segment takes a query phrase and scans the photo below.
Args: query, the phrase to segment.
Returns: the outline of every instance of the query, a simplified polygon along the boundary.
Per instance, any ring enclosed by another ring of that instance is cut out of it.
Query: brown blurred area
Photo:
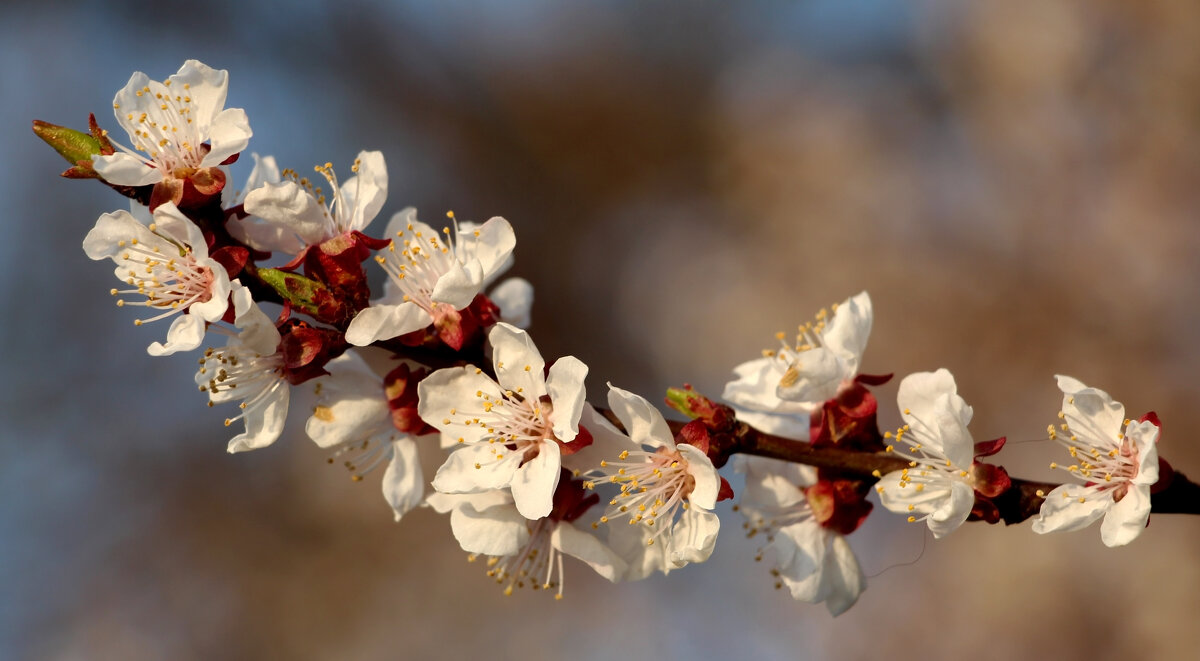
[[[166,328],[138,327],[106,297],[108,267],[89,262],[77,246],[98,215],[123,203],[97,185],[55,179],[64,163],[27,133],[32,118],[80,126],[90,109],[113,129],[107,103],[134,69],[162,79],[190,56],[230,71],[229,106],[246,108],[255,134],[250,147],[298,170],[327,160],[344,169],[358,149],[383,149],[392,181],[385,215],[414,204],[426,219],[507,217],[518,232],[516,274],[536,285],[532,333],[546,357],[574,354],[589,364],[594,402],[609,381],[651,397],[685,381],[718,395],[730,369],[827,304],[868,289],[877,313],[864,371],[898,374],[949,367],[974,411],[976,439],[1007,435],[1011,445],[995,458],[1017,476],[1048,479],[1057,448],[1036,442],[1058,409],[1056,372],[1107,390],[1135,415],[1154,408],[1165,424],[1160,451],[1178,470],[1200,478],[1200,410],[1195,405],[1200,267],[1200,6],[1192,2],[823,2],[805,3],[515,3],[207,5],[191,24],[152,2],[0,9],[5,166],[0,190],[10,207],[3,246],[5,463],[0,469],[0,657],[58,659],[323,658],[973,658],[1191,658],[1198,644],[1200,520],[1161,515],[1126,549],[1103,548],[1097,530],[1038,538],[1027,529],[971,525],[923,549],[920,532],[880,509],[851,540],[869,574],[920,558],[873,578],[858,605],[840,619],[778,593],[728,507],[712,561],[634,585],[610,585],[573,563],[562,603],[529,591],[506,599],[458,549],[443,518],[423,510],[394,525],[374,475],[354,485],[303,436],[304,399],[294,400],[292,432],[267,451],[226,456],[227,431],[190,385],[195,356],[152,360],[143,349]],[[879,389],[882,425],[895,424],[894,384]]]

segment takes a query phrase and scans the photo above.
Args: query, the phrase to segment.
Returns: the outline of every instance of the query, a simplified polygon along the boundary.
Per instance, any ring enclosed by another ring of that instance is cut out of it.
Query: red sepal
[[[418,383],[429,374],[430,370],[422,368],[413,371],[405,362],[386,375],[384,379],[384,390],[394,427],[399,431],[415,435],[423,435],[437,431],[420,418],[417,412],[418,402]]]
[[[995,454],[1000,451],[1006,442],[1006,437],[1000,437],[990,441],[986,441],[975,443],[974,448],[974,457],[990,456]]]
[[[566,456],[577,452],[589,446],[593,443],[593,438],[590,432],[584,426],[580,425],[575,439],[569,442],[558,441],[561,456]]]
[[[866,386],[879,386],[887,383],[894,377],[893,373],[881,375],[860,374],[855,377],[854,382]]]
[[[833,446],[867,452],[882,451],[885,447],[876,423],[877,399],[862,385],[854,383],[823,404],[810,418],[810,441],[814,447]]]
[[[815,520],[822,526],[844,535],[850,534],[863,523],[873,508],[873,504],[867,500],[859,488],[859,481],[840,479],[830,480],[820,479],[817,483],[805,489],[805,495],[813,512]]]
[[[289,319],[278,325],[281,338],[279,349],[284,359],[283,376],[291,385],[297,385],[313,378],[329,373],[323,368],[327,362],[346,350],[347,345],[342,334],[328,329],[313,327],[301,320]]]
[[[572,522],[578,519],[591,507],[601,501],[598,493],[589,493],[583,486],[582,481],[572,479],[572,473],[565,468],[560,470],[560,478],[553,496],[552,510],[548,516],[553,521]]]
[[[720,485],[717,498],[717,502],[725,500],[732,499],[735,495],[731,485],[722,475],[720,478]]]
[[[697,419],[691,421],[683,426],[676,437],[676,442],[689,444],[695,447],[707,456],[710,445],[710,437],[708,429],[702,420]]]

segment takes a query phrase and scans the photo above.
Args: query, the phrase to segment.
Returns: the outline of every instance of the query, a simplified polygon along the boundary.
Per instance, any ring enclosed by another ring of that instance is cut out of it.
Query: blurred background
[[[330,160],[344,173],[360,148],[383,150],[391,179],[386,215],[412,204],[434,223],[450,208],[463,220],[505,215],[519,236],[515,270],[537,287],[532,332],[545,356],[575,354],[590,365],[593,394],[608,381],[650,396],[686,381],[716,396],[732,369],[824,306],[867,289],[877,311],[864,371],[902,374],[947,366],[975,411],[975,438],[1041,439],[1060,402],[1052,375],[1065,372],[1111,392],[1134,416],[1155,408],[1166,426],[1160,452],[1182,471],[1200,478],[1197,392],[1200,256],[1200,5],[1189,1],[977,3],[834,0],[743,4],[711,2],[245,3],[213,0],[195,6],[153,2],[5,3],[0,9],[0,128],[6,237],[0,243],[0,295],[5,315],[0,439],[0,657],[15,659],[751,658],[827,659],[1190,658],[1200,643],[1200,519],[1163,514],[1129,548],[1106,549],[1097,530],[1041,537],[1022,527],[967,526],[922,551],[922,530],[880,510],[850,539],[871,579],[858,605],[839,619],[779,592],[725,503],[723,532],[711,562],[633,585],[611,585],[572,563],[562,603],[527,590],[507,599],[456,546],[445,519],[423,510],[394,525],[374,475],[355,485],[302,435],[303,402],[297,402],[291,432],[269,449],[229,457],[222,412],[209,410],[192,383],[196,354],[153,360],[144,349],[166,326],[135,327],[108,295],[111,267],[89,261],[78,246],[98,216],[125,203],[101,185],[57,178],[67,165],[28,130],[33,118],[83,128],[89,110],[117,134],[110,99],[136,69],[161,81],[190,57],[230,71],[228,106],[245,108],[255,134],[250,147],[300,171]],[[1018,442],[996,457],[1016,475],[1049,480],[1056,446]],[[878,390],[882,426],[896,425],[895,382]]]

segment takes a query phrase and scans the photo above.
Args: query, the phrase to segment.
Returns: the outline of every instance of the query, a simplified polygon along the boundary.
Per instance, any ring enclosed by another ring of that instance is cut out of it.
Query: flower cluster
[[[669,389],[666,402],[692,420],[670,423],[647,398],[609,384],[604,409],[587,403],[588,366],[572,355],[546,360],[529,334],[533,285],[517,277],[492,285],[514,263],[516,232],[501,216],[476,225],[448,213],[445,227],[423,223],[411,207],[394,213],[379,237],[369,230],[387,204],[388,174],[381,152],[360,150],[343,180],[326,161],[307,176],[258,154],[244,188],[228,188],[229,169],[253,135],[244,111],[224,107],[229,76],[191,59],[174,75],[159,83],[138,72],[113,100],[116,122],[128,133],[132,148],[114,144],[93,119],[89,135],[40,122],[34,129],[73,164],[66,176],[97,179],[131,199],[131,208],[102,214],[82,243],[88,258],[113,261],[117,306],[145,308],[134,324],[172,319],[163,339],[147,346],[153,357],[195,350],[221,336],[221,347],[204,350],[194,379],[210,405],[236,405],[224,424],[242,429],[227,442],[229,453],[266,448],[281,437],[297,385],[311,405],[305,433],[357,482],[382,467],[381,492],[397,522],[418,506],[444,513],[459,544],[508,593],[525,586],[564,595],[566,557],[580,561],[610,581],[637,580],[709,559],[721,526],[716,503],[736,495],[720,471],[734,454],[733,469],[746,477],[738,503],[748,535],[765,539],[756,560],[769,558],[776,587],[838,615],[857,602],[867,583],[848,540],[878,503],[944,538],[968,520],[1015,522],[1032,515],[1027,502],[1041,505],[1032,529],[1039,533],[1080,529],[1103,517],[1101,538],[1109,547],[1128,543],[1145,528],[1160,471],[1158,418],[1151,412],[1134,423],[1106,393],[1060,375],[1063,405],[1049,438],[1067,447],[1070,465],[1051,464],[1084,481],[1044,489],[1030,502],[1002,467],[979,461],[1002,450],[1004,438],[976,444],[968,428],[973,413],[945,368],[903,377],[896,396],[901,426],[880,434],[875,393],[892,376],[860,373],[874,312],[866,291],[828,307],[756,358],[735,367],[720,404],[689,387]],[[431,479],[422,471],[421,455],[442,462]],[[374,267],[385,281],[381,292],[372,292],[367,278]]]

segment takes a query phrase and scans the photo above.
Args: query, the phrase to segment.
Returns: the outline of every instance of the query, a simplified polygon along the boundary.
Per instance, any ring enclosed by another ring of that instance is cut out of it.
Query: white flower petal
[[[163,180],[163,173],[142,159],[126,153],[118,152],[111,155],[95,155],[92,160],[94,169],[104,181],[115,185],[130,186],[142,186],[157,183]]]
[[[1068,376],[1057,375],[1058,386],[1064,394],[1062,410],[1067,424],[1077,433],[1081,432],[1094,439],[1105,441],[1113,447],[1118,447],[1124,425],[1125,410],[1122,404],[1113,400],[1109,394],[1102,390],[1086,386],[1078,380]]]
[[[364,231],[378,214],[385,202],[388,189],[388,178],[385,161],[382,153],[378,151],[361,151],[357,157],[357,175],[343,183],[340,188],[345,199],[353,211],[351,217],[348,230]]]
[[[688,463],[687,473],[695,480],[693,489],[688,496],[689,502],[695,507],[710,510],[715,506],[720,486],[720,476],[709,458],[701,450],[689,444],[681,443],[676,448]]]
[[[274,385],[263,401],[247,412],[243,419],[247,430],[235,437],[228,443],[227,452],[234,453],[262,448],[273,444],[282,433],[287,413],[289,400],[289,388],[285,382],[281,381]]]
[[[675,445],[673,437],[667,424],[661,413],[646,399],[631,392],[616,387],[609,383],[608,403],[610,408],[617,416],[627,431],[630,439],[636,444],[674,449]]]
[[[1138,471],[1131,481],[1132,485],[1142,485],[1149,486],[1157,483],[1159,476],[1159,471],[1157,449],[1157,441],[1161,432],[1160,428],[1149,421],[1131,423],[1126,429],[1126,437],[1134,443],[1138,451]]]
[[[697,508],[688,508],[683,514],[672,530],[668,550],[669,559],[675,567],[682,567],[687,564],[704,562],[710,557],[714,548],[721,521],[717,515]]]
[[[1150,490],[1148,486],[1138,486],[1130,485],[1123,498],[1112,505],[1105,515],[1101,527],[1101,539],[1106,546],[1113,547],[1124,545],[1134,540],[1146,527],[1151,511]]]
[[[427,327],[434,321],[427,312],[411,301],[393,305],[377,303],[361,310],[351,321],[346,331],[346,340],[351,344],[357,346],[366,346],[376,341],[389,339]]]
[[[485,414],[483,403],[485,396],[493,402],[504,398],[499,386],[485,375],[476,372],[476,368],[464,366],[438,370],[420,381],[418,385],[418,416],[458,443],[471,444],[476,443],[490,436],[486,424],[474,424],[467,421]]]
[[[1112,504],[1111,497],[1099,496],[1095,488],[1072,484],[1066,484],[1055,488],[1046,496],[1037,518],[1033,521],[1032,528],[1035,533],[1042,534],[1053,532],[1068,532],[1084,528],[1101,518]]]
[[[479,512],[494,506],[503,504],[512,505],[511,493],[507,490],[499,489],[473,494],[449,494],[434,491],[428,494],[425,499],[425,504],[441,514],[445,514],[457,508],[461,508],[469,505]]]
[[[151,356],[163,356],[170,355],[179,351],[189,351],[199,347],[203,340],[205,333],[206,325],[205,321],[200,315],[185,313],[176,316],[168,330],[166,344],[155,342],[148,346],[147,351]]]
[[[509,259],[515,247],[515,234],[509,222],[501,217],[493,217],[474,230],[468,233],[460,233],[458,242],[459,254],[469,256],[469,260],[478,263],[482,276],[481,283],[490,279],[508,266]]]
[[[902,411],[902,418],[911,428],[911,434],[919,439],[926,452],[935,452],[951,462],[954,467],[961,469],[969,468],[973,461],[974,442],[967,427],[972,417],[973,411],[958,394],[953,376],[945,368],[935,371],[910,374],[901,381],[897,396],[897,401]]]
[[[581,361],[573,356],[567,356],[557,360],[550,368],[545,382],[547,391],[553,406],[553,429],[557,438],[564,442],[570,442],[575,439],[578,433],[579,421],[586,398],[585,381],[589,368]]]
[[[506,389],[515,391],[522,387],[524,396],[535,400],[547,394],[545,379],[545,362],[526,331],[504,323],[496,323],[489,332],[488,339],[493,349],[493,363],[498,383]]]
[[[306,244],[316,244],[324,239],[327,226],[326,209],[305,189],[294,181],[285,181],[277,184],[267,183],[247,193],[244,204],[246,212],[295,234]]]
[[[828,578],[825,600],[826,607],[833,616],[838,616],[855,604],[858,598],[865,589],[866,578],[848,543],[842,535],[835,535],[831,545],[832,552],[825,557],[824,573]]]
[[[453,534],[464,551],[494,556],[506,556],[515,554],[528,542],[529,533],[526,521],[511,505],[498,505],[479,511],[469,504],[451,511],[451,526]]]
[[[531,309],[533,301],[533,286],[526,279],[516,277],[506,279],[488,293],[488,298],[500,308],[500,320],[522,329],[528,328],[531,320]]]
[[[433,489],[448,493],[475,493],[509,486],[520,463],[519,453],[506,453],[502,460],[496,460],[492,444],[483,444],[467,445],[451,453],[445,462],[438,470],[432,482]]]
[[[627,564],[616,552],[593,535],[566,522],[560,522],[551,533],[551,545],[561,552],[585,562],[601,576],[612,582],[618,581],[627,571]]]
[[[209,127],[225,104],[228,86],[228,72],[224,70],[217,70],[191,58],[183,64],[177,73],[169,77],[170,85],[176,89],[186,88],[192,99],[191,104],[193,117],[203,132]],[[132,78],[127,87],[134,84]]]
[[[467,307],[475,297],[482,289],[482,273],[477,263],[464,264],[456,263],[450,267],[448,271],[439,277],[433,289],[430,293],[430,297],[433,301],[450,305],[457,310]]]
[[[842,359],[849,377],[856,374],[871,331],[873,316],[872,303],[866,291],[848,299],[839,306],[823,336],[823,342]]]
[[[975,499],[973,488],[964,482],[952,481],[946,498],[942,499],[938,507],[927,519],[928,526],[935,538],[941,538],[952,532],[965,522],[973,508]]]
[[[382,491],[385,499],[394,511],[395,520],[400,521],[403,515],[421,503],[424,497],[425,485],[421,465],[418,458],[416,443],[410,438],[406,437],[392,442],[392,458],[384,474],[382,482]]]
[[[248,146],[252,133],[246,113],[240,108],[227,108],[218,113],[209,127],[207,132],[211,148],[201,162],[201,167],[208,167],[217,166],[233,155],[241,152]]]
[[[511,476],[511,488],[515,504],[519,512],[527,519],[534,520],[550,515],[553,505],[553,495],[561,475],[561,464],[559,447],[554,441],[539,443],[537,456],[521,465]]]
[[[844,379],[852,377],[853,373],[832,349],[825,347],[816,347],[796,354],[795,362],[787,368],[789,373],[794,372],[795,376],[788,376],[777,384],[776,394],[779,399],[793,402],[812,403],[823,402],[835,396]]]

